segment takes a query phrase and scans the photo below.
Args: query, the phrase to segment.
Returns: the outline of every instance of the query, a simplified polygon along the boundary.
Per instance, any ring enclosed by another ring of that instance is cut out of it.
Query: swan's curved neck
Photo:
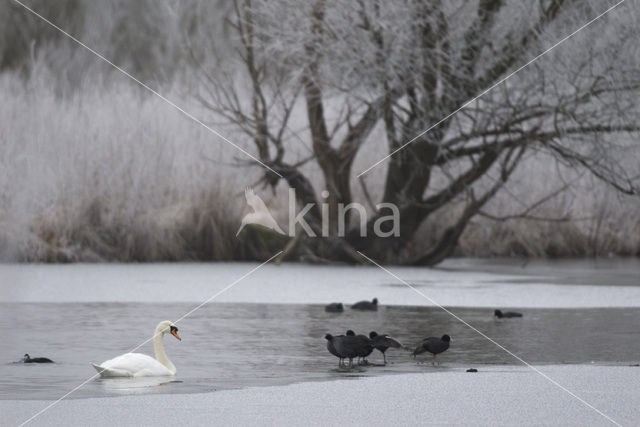
[[[154,350],[156,359],[174,374],[176,373],[176,369],[172,362],[168,358],[164,350],[163,343],[163,336],[162,332],[156,331],[154,336],[153,343]]]

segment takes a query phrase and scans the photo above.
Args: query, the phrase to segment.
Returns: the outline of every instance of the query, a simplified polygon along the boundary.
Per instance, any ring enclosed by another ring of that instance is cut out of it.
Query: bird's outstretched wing
[[[378,343],[391,348],[403,348],[403,346],[400,342],[393,338],[387,335],[383,335],[381,339],[378,340]]]
[[[259,196],[255,194],[252,188],[248,187],[245,190],[245,197],[248,205],[252,208],[254,212],[246,215],[243,219],[240,228],[235,236],[239,235],[243,228],[247,224],[257,224],[277,232],[284,235],[284,231],[279,226],[271,214],[265,203],[263,201]]]
[[[268,210],[265,204],[261,198],[255,194],[252,188],[248,187],[245,190],[245,196],[247,203],[254,211],[259,213],[268,212]]]

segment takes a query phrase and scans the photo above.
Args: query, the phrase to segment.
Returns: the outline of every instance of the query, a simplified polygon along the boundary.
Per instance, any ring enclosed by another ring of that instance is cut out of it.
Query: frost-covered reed
[[[252,251],[234,235],[244,210],[243,188],[259,179],[260,168],[229,166],[242,157],[233,149],[162,101],[113,75],[109,83],[98,85],[88,81],[68,95],[55,93],[52,76],[44,69],[25,80],[15,73],[0,74],[0,92],[6,95],[0,106],[0,245],[2,261],[96,261],[223,260],[252,258]],[[640,207],[637,199],[618,197],[613,191],[587,177],[576,177],[547,159],[531,158],[498,197],[484,210],[491,215],[502,216],[521,213],[526,205],[533,203],[560,186],[560,174],[567,181],[575,179],[570,189],[526,214],[532,218],[516,218],[501,222],[479,216],[467,227],[457,254],[471,256],[536,256],[637,255],[640,249]],[[422,226],[420,242],[425,246],[446,225],[451,212],[443,212]],[[178,87],[169,87],[163,91],[205,119],[208,115]],[[286,192],[279,188],[277,198],[265,189],[262,195],[283,221],[286,214]],[[374,197],[378,191],[375,175],[366,181]],[[376,157],[383,148],[374,143],[366,156]],[[355,196],[364,202],[359,185],[354,181]],[[321,190],[322,180],[313,183]],[[367,164],[371,159],[363,158],[358,161]]]

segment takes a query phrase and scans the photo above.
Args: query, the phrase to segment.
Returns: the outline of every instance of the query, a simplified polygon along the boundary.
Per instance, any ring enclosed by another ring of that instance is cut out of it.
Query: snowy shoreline
[[[529,368],[522,366],[493,366],[478,366],[479,373],[466,373],[463,368],[438,372],[292,384],[286,386],[262,387],[197,394],[170,394],[64,400],[35,420],[32,425],[99,426],[179,425],[183,426],[220,424],[251,425],[340,425],[346,420],[357,420],[359,425],[394,425],[453,424],[476,425],[569,425],[582,426],[610,424],[608,420]],[[640,394],[636,391],[640,378],[640,368],[620,366],[551,365],[536,367],[620,424],[635,425],[640,419]],[[48,405],[51,401],[0,401],[1,425],[17,425]]]

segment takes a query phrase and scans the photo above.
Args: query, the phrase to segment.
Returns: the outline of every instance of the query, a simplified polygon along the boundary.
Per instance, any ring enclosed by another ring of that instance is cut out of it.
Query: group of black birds
[[[345,366],[345,359],[349,360],[348,367],[353,367],[353,358],[357,358],[359,364],[368,364],[366,358],[376,349],[382,353],[385,366],[387,362],[385,353],[389,348],[408,349],[397,340],[391,336],[371,331],[368,336],[360,334],[356,335],[354,331],[349,330],[343,335],[336,335],[326,334],[327,346],[328,351],[339,359],[339,367]],[[436,355],[445,351],[449,348],[451,337],[445,334],[440,338],[432,337],[428,337],[418,344],[412,354],[414,357],[420,354],[427,352],[431,353],[434,357],[434,364]],[[376,297],[371,301],[361,301],[352,305],[351,309],[363,311],[377,311],[378,307],[378,299]],[[335,313],[344,311],[344,307],[342,303],[332,303],[325,306],[325,311]]]
[[[357,364],[368,364],[366,358],[376,349],[382,353],[385,366],[387,362],[385,352],[390,348],[410,350],[393,337],[372,331],[368,335],[356,334],[353,330],[347,330],[345,334],[338,335],[326,334],[327,350],[339,359],[339,367],[346,366],[350,368],[354,365],[352,360],[357,358]],[[450,335],[444,334],[440,338],[434,337],[425,338],[415,348],[412,353],[413,357],[425,353],[433,354],[432,364],[436,364],[436,356],[449,348],[451,340]],[[360,301],[350,307],[355,310],[368,311],[378,311],[378,301],[375,297],[372,301]],[[522,317],[522,313],[512,312],[506,312],[496,309],[493,314],[498,319]],[[325,306],[325,311],[335,313],[344,312],[344,307],[342,303],[332,303]],[[349,363],[344,362],[348,359]]]
[[[345,366],[352,367],[354,358],[358,358],[358,364],[368,364],[366,358],[376,349],[382,353],[385,366],[387,362],[385,353],[389,348],[408,349],[394,338],[384,334],[379,334],[374,331],[370,332],[368,337],[362,334],[356,335],[354,331],[349,330],[343,335],[334,336],[330,334],[324,335],[327,342],[327,348],[330,353],[339,358],[339,367]],[[434,364],[436,355],[445,351],[449,348],[451,338],[445,334],[440,338],[430,337],[423,340],[415,349],[412,353],[414,357],[420,354],[427,352],[431,353],[434,357]],[[344,364],[347,358],[349,361],[348,365]]]
[[[351,306],[351,309],[365,311],[377,311],[378,305],[378,299],[374,297],[372,301],[361,301],[356,303]],[[336,313],[345,311],[343,304],[338,302],[339,303],[332,303],[325,306],[325,312],[331,312]]]
[[[388,348],[404,348],[403,345],[393,338],[386,335],[379,335],[374,331],[370,332],[368,337],[360,334],[356,335],[353,330],[348,330],[345,335],[334,336],[330,334],[324,335],[327,342],[327,348],[330,353],[339,358],[339,367],[345,366],[344,359],[349,359],[349,367],[353,367],[353,359],[358,358],[358,364],[367,363],[366,358],[376,349],[380,351],[383,355],[385,364],[386,364],[386,357],[385,353]]]

